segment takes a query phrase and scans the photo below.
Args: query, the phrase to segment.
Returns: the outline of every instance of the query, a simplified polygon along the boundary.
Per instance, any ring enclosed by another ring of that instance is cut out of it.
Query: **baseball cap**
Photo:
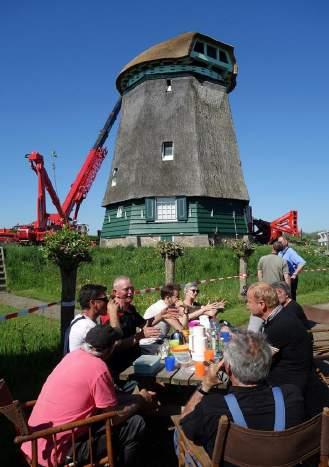
[[[93,347],[98,351],[102,351],[109,348],[113,346],[114,342],[121,337],[120,333],[112,327],[108,325],[103,326],[101,325],[97,325],[90,329],[86,336],[85,341],[87,343]]]

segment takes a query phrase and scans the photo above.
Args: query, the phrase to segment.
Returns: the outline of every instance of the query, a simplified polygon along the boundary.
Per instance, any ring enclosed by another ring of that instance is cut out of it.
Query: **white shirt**
[[[88,317],[84,315],[86,319],[81,319],[74,323],[70,330],[69,339],[69,346],[70,352],[79,348],[85,342],[85,338],[89,330],[96,326],[96,323]],[[77,314],[72,321],[76,320],[79,317],[83,316],[83,314]]]
[[[149,307],[145,312],[143,317],[147,320],[153,318],[163,310],[169,306],[163,301],[165,300],[160,299]],[[165,321],[161,321],[154,326],[154,327],[160,329],[161,335],[160,333],[160,338],[161,338],[165,337],[168,333],[170,329],[170,326]],[[155,338],[145,338],[140,340],[140,345],[149,345],[157,341],[159,339]]]

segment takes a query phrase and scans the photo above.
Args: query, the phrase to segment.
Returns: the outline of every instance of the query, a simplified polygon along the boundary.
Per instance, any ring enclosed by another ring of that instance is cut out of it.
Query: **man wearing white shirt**
[[[81,313],[77,314],[71,323],[71,327],[69,335],[69,350],[70,352],[79,348],[85,342],[85,338],[89,330],[96,326],[96,320],[98,316],[106,314],[108,301],[108,298],[106,294],[106,286],[91,284],[85,284],[80,290],[78,300],[82,310]]]

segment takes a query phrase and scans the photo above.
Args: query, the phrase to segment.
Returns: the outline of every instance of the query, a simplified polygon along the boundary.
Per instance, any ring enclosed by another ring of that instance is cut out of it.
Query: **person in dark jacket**
[[[203,446],[211,458],[213,450],[220,416],[226,415],[236,423],[234,411],[231,411],[230,405],[227,400],[227,394],[211,389],[219,383],[217,374],[220,369],[224,369],[232,383],[228,395],[233,395],[239,406],[244,418],[245,424],[248,428],[266,430],[273,430],[275,419],[275,403],[272,388],[267,384],[266,379],[270,370],[272,358],[272,353],[264,335],[246,331],[242,331],[234,334],[230,342],[224,348],[224,360],[218,364],[211,365],[200,386],[185,407],[182,414],[181,424],[185,435],[195,443]],[[284,428],[288,428],[301,423],[304,419],[304,403],[300,389],[292,384],[279,384],[279,390],[283,398],[286,414]]]
[[[301,321],[306,328],[306,329],[310,329],[311,325],[305,314],[303,309],[301,305],[291,298],[291,291],[289,286],[285,282],[281,281],[280,282],[276,282],[271,285],[275,290],[277,294],[280,303],[284,308],[285,311],[290,312],[296,315]]]
[[[269,343],[272,347],[273,359],[268,379],[271,384],[294,384],[300,387],[304,391],[310,376],[313,363],[312,341],[309,333],[301,321],[295,314],[287,312],[279,302],[276,292],[273,287],[265,283],[260,282],[251,285],[248,289],[247,296],[247,306],[253,316],[256,316],[264,322],[261,330],[265,335]]]

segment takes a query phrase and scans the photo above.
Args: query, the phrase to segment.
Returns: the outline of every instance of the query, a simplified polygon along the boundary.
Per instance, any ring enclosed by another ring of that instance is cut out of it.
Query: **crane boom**
[[[88,154],[87,157],[70,189],[62,206],[62,208],[66,218],[68,219],[73,209],[75,208],[73,219],[74,221],[76,220],[81,203],[86,197],[90,189],[100,167],[108,151],[103,146],[116,119],[121,107],[121,97],[115,105],[109,116],[94,145]]]

